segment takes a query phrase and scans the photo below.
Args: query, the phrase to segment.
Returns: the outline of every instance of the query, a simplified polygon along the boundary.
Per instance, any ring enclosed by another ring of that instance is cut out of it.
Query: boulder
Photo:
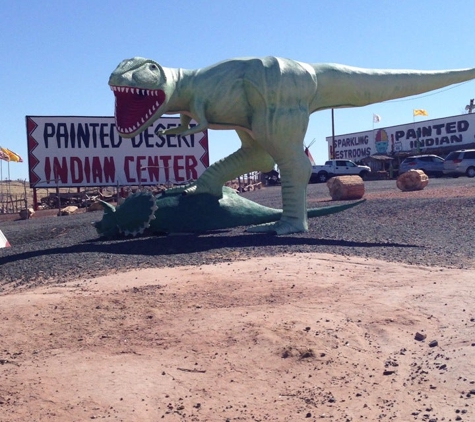
[[[19,213],[20,219],[25,220],[31,218],[35,213],[34,209],[32,208],[28,208],[26,209],[22,209]]]
[[[60,216],[65,216],[70,215],[74,213],[78,210],[78,207],[76,206],[68,206],[64,208],[63,208],[59,211],[57,215]]]
[[[331,178],[327,181],[327,186],[329,189],[329,193],[333,200],[346,200],[361,199],[365,193],[364,182],[360,176],[354,175],[352,176],[338,176]]]
[[[428,185],[429,181],[429,177],[421,170],[416,170],[412,169],[398,176],[396,183],[397,187],[402,191],[413,191],[422,190]]]

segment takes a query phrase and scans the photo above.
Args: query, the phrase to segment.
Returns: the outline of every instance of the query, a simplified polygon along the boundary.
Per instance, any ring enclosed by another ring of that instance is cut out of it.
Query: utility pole
[[[468,110],[468,113],[472,113],[475,108],[474,101],[474,99],[471,99],[470,102],[470,104],[465,107],[465,110]]]
[[[334,110],[332,107],[331,111],[332,129],[332,153],[330,159],[334,159],[335,157],[335,134],[334,115]]]

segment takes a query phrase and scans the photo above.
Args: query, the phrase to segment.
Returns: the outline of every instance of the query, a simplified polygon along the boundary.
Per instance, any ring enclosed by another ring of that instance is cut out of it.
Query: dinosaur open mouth
[[[161,90],[154,90],[131,87],[119,86],[110,86],[115,96],[115,112],[116,128],[119,133],[125,135],[140,132],[140,129],[151,123],[150,120],[155,113],[165,101],[165,93]]]

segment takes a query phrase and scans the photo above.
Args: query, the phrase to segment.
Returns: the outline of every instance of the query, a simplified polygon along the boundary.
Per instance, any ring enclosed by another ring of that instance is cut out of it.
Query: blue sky
[[[373,1],[365,0],[300,0],[246,1],[218,0],[169,2],[136,0],[128,2],[123,1],[3,0],[0,18],[0,89],[0,144],[23,156],[24,163],[10,163],[10,179],[28,179],[25,115],[113,116],[114,97],[107,84],[109,75],[122,59],[138,56],[152,58],[167,67],[201,68],[232,57],[275,55],[312,63],[332,62],[371,68],[391,68],[432,70],[475,67],[473,27],[475,2],[466,0]],[[335,110],[335,133],[342,134],[372,129],[374,112],[383,118],[378,128],[411,122],[413,108],[427,109],[430,119],[466,113],[464,108],[475,95],[475,81],[408,99],[377,104],[365,107]],[[326,110],[312,115],[305,141],[307,145],[315,139],[311,152],[318,164],[328,158],[326,137],[331,135],[331,110]],[[210,131],[210,157],[212,163],[239,148],[239,140],[233,131]],[[3,179],[7,176],[4,164]]]

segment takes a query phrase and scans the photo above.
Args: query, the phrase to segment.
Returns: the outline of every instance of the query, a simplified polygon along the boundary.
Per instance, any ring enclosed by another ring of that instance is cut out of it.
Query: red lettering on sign
[[[126,156],[124,160],[124,172],[126,177],[126,181],[130,183],[134,183],[137,181],[131,176],[130,167],[130,166],[133,162],[135,157],[131,156]]]
[[[176,182],[181,182],[185,181],[185,178],[180,174],[182,174],[182,170],[185,168],[183,164],[181,164],[183,160],[183,156],[174,156],[173,159],[173,165],[174,177]]]
[[[102,176],[102,165],[100,161],[99,157],[93,157],[92,164],[93,183],[100,185],[103,183]]]
[[[84,170],[85,172],[86,182],[90,184],[91,178],[90,166],[89,157],[85,157]]]
[[[166,181],[170,181],[170,164],[171,156],[162,156],[161,159],[162,159],[165,173],[165,179]]]
[[[147,170],[150,183],[151,182],[157,182],[158,184],[159,178],[159,157],[157,156],[149,156],[148,159],[147,166]]]
[[[127,183],[143,183],[148,184],[153,183],[176,182],[180,183],[186,181],[198,179],[198,161],[194,155],[181,155],[171,156],[167,155],[165,156],[126,156],[124,160],[124,170]]]
[[[103,170],[105,179],[106,181],[110,181],[114,184],[116,180],[115,173],[115,165],[114,158],[112,157],[105,157],[104,160]]]
[[[147,182],[147,179],[143,178],[142,177],[142,168],[143,166],[142,161],[146,161],[146,157],[144,156],[137,156],[136,161],[137,159],[136,165],[137,179],[141,181],[139,182]]]
[[[70,170],[71,174],[71,179],[72,183],[79,184],[83,182],[84,178],[84,173],[82,163],[80,158],[78,157],[71,157],[70,162],[71,162],[71,166]]]
[[[191,155],[187,155],[186,157],[185,155],[185,162],[186,180],[195,180],[198,178],[198,174],[197,169],[198,162],[195,156]]]
[[[59,179],[63,184],[67,184],[68,180],[68,169],[66,157],[62,157],[60,162],[59,157],[54,157],[53,160],[53,172],[54,178],[55,180]]]
[[[53,182],[67,185],[74,184],[89,184],[91,181],[98,186],[103,186],[109,184],[114,184],[116,181],[114,157],[86,157],[82,159],[73,155],[72,157],[52,157],[54,158],[46,157],[44,170],[47,183]]]

